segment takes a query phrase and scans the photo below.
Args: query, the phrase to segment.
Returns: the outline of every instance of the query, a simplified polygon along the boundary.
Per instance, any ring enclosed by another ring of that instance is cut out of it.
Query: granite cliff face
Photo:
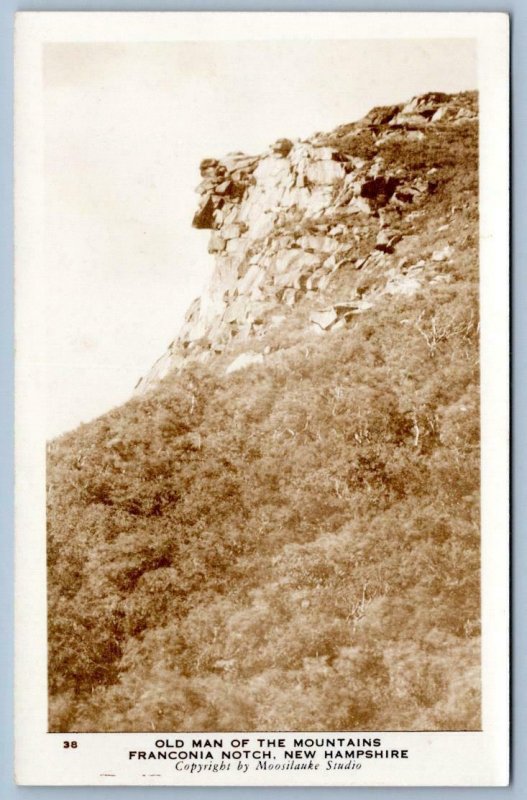
[[[477,122],[477,98],[474,92],[455,95],[432,93],[416,97],[408,103],[374,109],[362,120],[300,142],[281,138],[259,157],[234,152],[221,159],[205,158],[200,165],[199,206],[192,223],[197,228],[211,230],[208,250],[215,262],[208,290],[191,304],[177,338],[137,386],[141,393],[156,385],[166,375],[192,361],[205,362],[218,355],[233,353],[230,363],[221,362],[227,372],[263,361],[270,353],[263,341],[268,330],[279,328],[295,315],[294,324],[320,334],[352,324],[355,316],[372,310],[382,295],[413,295],[425,286],[450,280],[441,263],[450,261],[453,254],[450,234],[443,247],[425,255],[416,247],[415,230],[420,217],[426,216],[426,203],[442,185],[441,165],[422,170],[406,161],[401,152],[412,142],[417,153],[451,126],[474,126]]]

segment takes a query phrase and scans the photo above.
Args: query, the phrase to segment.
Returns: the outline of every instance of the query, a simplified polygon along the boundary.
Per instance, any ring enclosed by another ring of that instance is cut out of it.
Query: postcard
[[[15,170],[16,318],[16,778],[23,785],[498,786],[508,783],[508,519],[508,230],[508,16],[494,13],[56,13],[19,13],[16,26]]]

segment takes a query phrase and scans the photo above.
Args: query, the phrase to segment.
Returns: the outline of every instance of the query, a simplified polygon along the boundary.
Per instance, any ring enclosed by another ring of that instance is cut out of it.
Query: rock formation
[[[476,94],[429,94],[402,105],[374,109],[364,119],[303,141],[279,140],[259,157],[240,154],[202,161],[195,225],[210,231],[211,281],[203,296],[192,303],[177,339],[140,384],[139,396],[48,444],[47,509],[49,730],[54,732],[217,731],[475,731],[481,729],[480,555],[480,453],[478,139]]]
[[[177,338],[137,387],[144,393],[172,371],[182,369],[187,361],[204,361],[233,351],[229,372],[264,361],[264,335],[296,314],[296,324],[321,335],[352,323],[355,316],[372,310],[382,295],[413,295],[426,284],[448,279],[448,274],[436,270],[454,255],[449,245],[425,259],[405,255],[400,250],[424,201],[439,188],[436,166],[421,173],[393,156],[399,144],[411,142],[424,147],[432,132],[439,133],[448,126],[477,124],[477,98],[474,92],[455,95],[432,93],[413,98],[409,103],[373,109],[364,119],[303,141],[280,139],[261,155],[252,156],[237,152],[220,159],[206,157],[200,165],[199,206],[192,222],[196,228],[211,230],[208,250],[215,260],[208,290],[191,304]],[[354,279],[358,270],[372,279]],[[348,280],[338,280],[344,272]]]

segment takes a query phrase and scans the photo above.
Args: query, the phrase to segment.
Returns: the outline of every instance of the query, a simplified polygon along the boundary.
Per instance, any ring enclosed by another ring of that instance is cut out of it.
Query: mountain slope
[[[431,94],[394,107],[373,110],[365,119],[303,142],[280,141],[259,158],[239,154],[203,162],[196,226],[210,228],[215,267],[208,291],[190,310],[181,332],[126,405],[51,443],[49,450],[48,558],[49,562],[50,730],[235,730],[470,729],[479,728],[479,462],[477,109],[475,93],[450,96]]]

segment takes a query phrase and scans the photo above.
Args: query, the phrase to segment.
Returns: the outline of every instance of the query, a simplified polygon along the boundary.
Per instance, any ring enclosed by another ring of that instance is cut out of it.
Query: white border
[[[506,14],[474,13],[185,13],[74,13],[25,13],[17,14],[15,96],[16,412],[16,665],[15,688],[16,718],[16,775],[18,783],[45,785],[189,785],[188,776],[155,762],[161,779],[142,775],[140,763],[134,769],[126,759],[127,749],[151,749],[156,737],[142,734],[84,734],[76,737],[80,745],[74,756],[64,754],[61,735],[47,734],[46,635],[44,375],[45,371],[43,282],[39,264],[43,209],[41,46],[48,41],[132,42],[137,41],[404,38],[470,38],[478,40],[480,107],[481,320],[482,456],[483,731],[479,733],[413,733],[379,734],[385,745],[409,749],[413,756],[406,762],[374,762],[361,772],[325,773],[307,781],[304,772],[230,773],[227,782],[221,773],[202,773],[192,785],[360,785],[365,786],[506,785],[508,780],[508,526],[508,266],[509,196],[508,173],[508,18]]]

